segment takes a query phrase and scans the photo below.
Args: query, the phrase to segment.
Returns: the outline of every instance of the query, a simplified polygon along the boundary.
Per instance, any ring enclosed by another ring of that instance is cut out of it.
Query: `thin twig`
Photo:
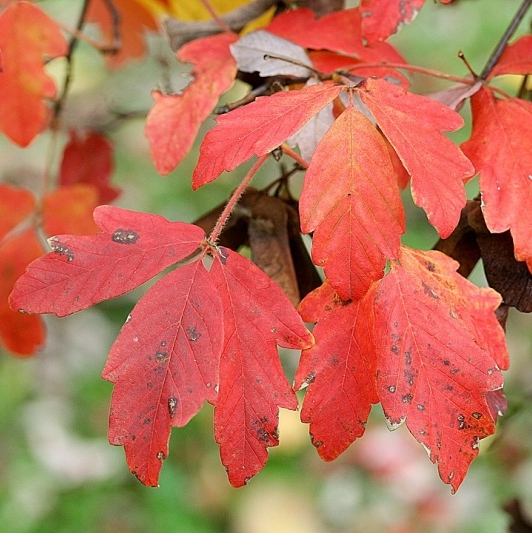
[[[498,62],[512,36],[528,10],[532,4],[532,0],[524,0],[510,24],[493,51],[480,75],[480,79],[486,80],[493,69]]]
[[[214,21],[218,24],[222,31],[222,32],[226,32],[230,33],[232,31],[229,27],[216,11],[211,4],[209,0],[200,0],[203,5],[207,10],[211,16]]]

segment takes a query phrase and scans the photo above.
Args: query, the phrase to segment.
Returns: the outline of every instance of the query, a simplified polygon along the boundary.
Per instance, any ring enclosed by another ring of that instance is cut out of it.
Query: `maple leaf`
[[[455,272],[458,263],[439,252],[423,252],[403,247],[397,264],[392,263],[390,271],[379,283],[375,300],[375,340],[378,357],[377,382],[378,394],[390,427],[394,429],[405,421],[410,432],[427,450],[432,461],[437,462],[441,479],[457,490],[464,478],[470,463],[478,454],[479,440],[494,432],[494,420],[485,395],[502,387],[502,376],[490,352],[485,349],[486,334],[493,337],[488,328],[482,328],[481,334],[474,321],[489,320],[497,304],[493,299],[487,306],[482,293],[492,290],[475,288]],[[481,299],[470,313],[470,298]],[[469,290],[463,291],[464,284],[469,284]]]
[[[120,193],[120,189],[114,187],[109,184],[114,168],[113,155],[113,146],[108,138],[96,132],[89,132],[79,137],[75,131],[71,131],[69,141],[64,149],[59,172],[59,182],[61,186],[83,183],[94,185],[98,191],[98,204],[111,203]]]
[[[404,215],[395,175],[385,142],[370,121],[350,104],[333,124],[317,147],[306,174],[299,205],[303,233],[314,232],[312,254],[314,262],[323,267],[331,284],[343,299],[361,298],[365,294],[372,282],[382,277],[387,259],[395,259],[399,250],[400,236],[404,231]]]
[[[52,78],[46,74],[43,67],[45,58],[54,58],[67,54],[67,44],[57,23],[38,7],[23,1],[11,3],[0,15],[0,44],[2,68],[0,72],[0,129],[15,143],[21,146],[26,146],[48,125],[50,110],[43,99],[52,98],[56,95],[56,87]]]
[[[212,265],[210,273],[222,301],[224,329],[224,345],[220,362],[220,388],[214,411],[215,439],[220,445],[221,460],[228,472],[230,482],[237,487],[243,485],[263,467],[267,459],[267,447],[278,445],[278,407],[296,410],[297,400],[283,372],[279,359],[276,346],[295,349],[303,349],[311,346],[314,340],[288,299],[274,282],[247,259],[229,249],[221,248]]]
[[[362,19],[362,34],[369,44],[373,44],[383,41],[393,34],[396,33],[403,24],[412,22],[425,2],[425,0],[362,0],[360,7],[360,12]]]
[[[214,403],[218,388],[218,366],[224,331],[219,322],[224,312],[210,276],[200,260],[171,272],[155,283],[139,301],[129,316],[112,348],[102,375],[104,379],[115,383],[111,402],[109,440],[111,444],[124,446],[128,466],[141,482],[149,486],[157,486],[162,461],[167,457],[171,426],[184,426],[201,408],[205,400]]]
[[[464,124],[461,116],[440,103],[420,95],[413,94],[383,80],[367,79],[359,92],[361,99],[368,107],[382,131],[396,151],[404,166],[411,176],[411,189],[414,202],[425,210],[430,223],[434,226],[442,238],[449,236],[458,223],[461,211],[467,201],[463,181],[474,175],[475,171],[473,166],[458,147],[441,132],[458,130]]]
[[[155,104],[148,115],[145,128],[145,132],[150,142],[151,155],[157,169],[162,174],[167,174],[178,165],[190,150],[202,123],[211,113],[221,94],[232,86],[237,70],[235,61],[229,50],[229,45],[237,40],[237,35],[225,33],[193,41],[182,47],[177,54],[179,60],[195,64],[193,72],[194,80],[180,95],[165,95],[158,91],[153,91],[152,95],[155,100]]]
[[[303,352],[295,375],[294,386],[299,389],[308,386],[301,413],[301,420],[309,424],[312,441],[322,459],[329,461],[334,459],[356,439],[363,435],[372,403],[378,403],[375,381],[376,363],[373,334],[373,302],[375,291],[370,289],[362,300],[341,300],[327,280],[323,285],[308,295],[300,304],[299,311],[304,321],[317,323],[312,332],[317,344]]]
[[[144,55],[146,47],[144,36],[145,30],[158,30],[158,24],[152,13],[138,0],[114,0],[113,4],[120,16],[118,27],[120,37],[119,50],[115,53],[105,55],[107,63],[111,68],[118,68],[132,58],[139,58]],[[98,23],[105,39],[109,46],[113,46],[115,39],[115,29],[113,15],[105,0],[90,0],[85,20]]]
[[[283,91],[268,97],[261,97],[242,108],[238,108],[217,118],[218,125],[207,133],[200,148],[200,157],[193,175],[193,188],[195,189],[215,179],[224,171],[230,171],[253,156],[262,156],[272,151],[300,129],[317,113],[338,96],[342,87],[320,84],[308,86],[296,91]]]
[[[529,222],[529,208],[532,198],[532,103],[516,98],[504,100],[497,99],[486,89],[482,89],[471,98],[471,105],[473,117],[473,129],[471,138],[462,145],[462,150],[472,161],[480,175],[481,205],[487,227],[492,233],[500,233],[510,229],[514,242],[516,259],[526,262],[532,272],[532,226]]]
[[[490,78],[506,74],[517,74],[526,75],[532,73],[532,58],[530,52],[532,48],[532,35],[524,35],[511,44],[506,46],[498,62],[490,73]]]
[[[189,256],[199,247],[205,233],[199,228],[188,224],[168,221],[161,216],[135,212],[110,206],[100,206],[94,210],[94,220],[102,232],[93,236],[80,236],[64,235],[52,237],[48,240],[53,251],[30,264],[26,272],[17,282],[11,296],[11,307],[30,313],[54,313],[58,316],[65,316],[107,299],[122,295],[153,277],[169,266]]]

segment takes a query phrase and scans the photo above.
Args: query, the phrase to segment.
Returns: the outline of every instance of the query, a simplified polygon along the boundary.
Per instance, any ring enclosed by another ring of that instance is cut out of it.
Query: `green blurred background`
[[[510,410],[499,425],[497,435],[482,442],[481,453],[457,494],[452,496],[423,450],[403,427],[389,434],[379,407],[374,407],[366,434],[332,464],[320,461],[296,412],[281,412],[281,446],[271,450],[267,467],[243,489],[234,489],[229,485],[212,436],[212,408],[208,405],[187,427],[173,430],[170,455],[163,467],[159,489],[145,488],[128,472],[122,449],[109,446],[106,437],[108,409],[112,386],[99,377],[111,344],[125,318],[144,289],[61,320],[47,316],[48,344],[34,359],[20,360],[2,352],[0,359],[0,532],[19,533],[123,532],[198,533],[322,533],[423,532],[497,533],[507,531],[509,518],[500,507],[512,498],[519,498],[532,518],[532,409],[532,370],[530,317],[511,312],[507,332],[513,365],[506,376]],[[447,7],[428,0],[415,21],[391,40],[411,63],[458,75],[467,73],[456,52],[462,50],[474,69],[479,72],[521,2],[514,0],[459,0]],[[113,73],[106,70],[99,54],[81,42],[75,61],[74,82],[64,118],[66,124],[77,128],[106,126],[109,108],[124,113],[146,113],[151,105],[150,90],[169,82],[175,91],[188,82],[181,74],[189,69],[176,63],[163,37],[149,36],[150,56]],[[151,163],[141,118],[117,121],[108,132],[116,147],[116,170],[114,182],[125,190],[116,204],[127,208],[158,213],[172,220],[192,221],[222,201],[236,185],[242,169],[192,193],[189,180],[197,155],[197,147],[171,176],[160,178]],[[44,135],[23,151],[1,140],[0,180],[32,186],[43,170],[49,139]],[[408,231],[403,242],[421,248],[430,248],[437,238],[421,211],[413,206],[406,192]],[[38,4],[71,27],[80,3],[69,0],[47,0]],[[416,75],[413,86],[417,92],[433,92],[449,85],[440,81]],[[273,164],[259,174],[257,185],[266,184],[280,173]],[[290,380],[297,362],[297,353],[281,354]],[[466,139],[470,128],[467,105],[462,113],[469,123],[453,137],[457,142]],[[508,77],[500,82],[513,94],[521,79]],[[223,97],[232,102],[246,92],[241,85]],[[59,60],[49,67],[60,79],[64,67]],[[484,283],[481,266],[472,275],[477,284]],[[470,198],[476,195],[476,179],[469,186]],[[518,33],[529,29],[530,13]]]

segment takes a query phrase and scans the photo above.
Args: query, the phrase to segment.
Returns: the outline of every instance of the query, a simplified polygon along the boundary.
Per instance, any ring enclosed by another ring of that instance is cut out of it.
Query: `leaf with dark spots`
[[[299,311],[306,322],[317,322],[313,332],[317,344],[303,352],[295,377],[295,388],[308,387],[301,413],[302,422],[309,423],[313,442],[322,458],[329,461],[334,459],[356,439],[362,436],[372,403],[378,402],[375,381],[376,361],[373,337],[373,302],[374,290],[370,290],[362,300],[342,301],[327,281],[322,286],[311,293],[300,304]]]
[[[31,313],[54,313],[58,316],[64,316],[88,307],[101,301],[119,296],[137,287],[169,266],[186,258],[199,248],[205,233],[199,228],[190,224],[168,221],[161,216],[136,212],[109,206],[100,206],[94,212],[94,219],[102,233],[92,236],[79,236],[65,235],[54,237],[49,241],[53,251],[38,259],[29,266],[26,272],[17,282],[11,297],[12,307]]]
[[[111,351],[103,372],[104,379],[115,383],[111,404],[109,439],[112,444],[123,445],[130,470],[146,485],[156,486],[161,466],[158,454],[168,455],[168,444],[171,426],[183,426],[199,411],[205,401],[215,402],[218,379],[218,364],[223,340],[220,319],[223,313],[221,304],[209,275],[200,260],[171,272],[155,283],[135,306],[133,318],[125,323]],[[195,341],[190,338],[190,329],[195,331]]]
[[[501,299],[490,289],[479,289],[454,272],[458,264],[439,252],[422,252],[402,247],[398,264],[392,264],[390,271],[380,282],[375,301],[375,339],[378,356],[377,391],[390,427],[394,429],[405,421],[411,433],[428,451],[432,461],[437,462],[441,479],[457,490],[464,478],[470,463],[478,455],[478,441],[494,432],[495,421],[488,404],[487,394],[501,389],[502,377],[489,346],[493,339],[498,339],[500,327],[493,313]],[[390,357],[391,345],[399,349],[397,356]],[[433,265],[432,272],[425,267],[428,263]]]
[[[228,472],[230,482],[235,486],[242,486],[263,467],[267,459],[267,447],[278,445],[278,409],[282,407],[294,410],[297,406],[297,400],[283,372],[277,351],[277,345],[294,349],[302,349],[312,346],[313,340],[296,311],[278,286],[256,266],[244,257],[228,249],[220,248],[214,260],[210,273],[222,301],[223,313],[224,346],[220,362],[220,387],[214,413],[215,437],[220,446],[221,459]]]

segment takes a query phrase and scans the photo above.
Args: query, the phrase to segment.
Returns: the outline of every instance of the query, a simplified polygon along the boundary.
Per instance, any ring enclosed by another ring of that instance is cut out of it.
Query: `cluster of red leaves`
[[[464,183],[478,172],[487,226],[493,232],[512,231],[518,259],[532,265],[532,240],[524,209],[532,187],[531,104],[518,98],[496,98],[487,84],[472,95],[473,135],[460,149],[442,133],[462,127],[462,117],[442,103],[408,92],[408,80],[380,62],[405,62],[385,39],[412,18],[424,1],[364,0],[360,6],[315,19],[311,11],[302,9],[277,16],[258,39],[227,33],[190,42],[177,52],[177,59],[194,64],[192,83],[178,96],[154,92],[155,103],[145,125],[156,167],[165,175],[187,155],[202,123],[248,59],[254,71],[273,54],[256,43],[286,43],[296,52],[312,83],[265,96],[219,117],[204,139],[191,182],[197,189],[255,156],[265,156],[309,129],[311,158],[298,204],[302,233],[313,233],[312,260],[325,269],[326,282],[302,300],[298,314],[279,288],[249,260],[210,241],[199,227],[105,206],[93,211],[99,234],[75,237],[90,231],[56,223],[57,210],[47,210],[45,198],[37,210],[29,193],[7,189],[25,207],[9,216],[1,234],[10,236],[0,253],[18,237],[19,223],[38,212],[53,251],[33,262],[17,282],[10,299],[13,309],[64,316],[129,291],[173,265],[179,266],[154,284],[132,311],[113,346],[102,376],[115,384],[111,406],[109,441],[125,448],[128,465],[142,482],[156,486],[162,462],[167,457],[170,427],[186,425],[206,400],[214,405],[214,432],[232,485],[241,486],[265,465],[268,447],[277,445],[278,407],[297,409],[295,390],[309,386],[300,417],[308,424],[320,456],[331,461],[362,435],[372,403],[381,402],[391,430],[404,423],[437,463],[442,480],[457,490],[478,450],[480,440],[493,433],[497,416],[504,408],[501,371],[509,366],[504,334],[493,313],[502,300],[494,290],[477,288],[456,273],[457,263],[438,252],[423,252],[400,245],[406,224],[398,188],[410,181],[413,198],[443,239],[454,231],[466,201]],[[108,163],[89,159],[94,168],[72,178],[82,148],[74,137],[64,155],[60,192],[75,187],[98,192],[95,202],[109,202],[115,192],[101,176]],[[508,48],[491,75],[531,72],[530,38],[524,37]],[[276,345],[303,350],[293,389],[287,382],[278,359]],[[117,1],[132,22],[134,35],[152,22]],[[43,54],[62,55],[66,49],[57,46],[41,50],[33,63],[42,72]],[[32,98],[40,105],[55,94],[49,81]],[[90,2],[89,16],[102,20],[104,2]],[[8,285],[40,250],[37,243],[32,256],[19,263]],[[319,135],[318,118],[326,115],[332,126]],[[23,1],[3,11],[0,20],[12,9],[38,9]],[[46,117],[26,135],[26,143],[46,125]],[[305,329],[302,321],[315,322],[314,337]],[[132,57],[141,52],[134,44],[125,48]],[[0,124],[8,135],[6,118]],[[34,240],[35,223],[29,229]]]

